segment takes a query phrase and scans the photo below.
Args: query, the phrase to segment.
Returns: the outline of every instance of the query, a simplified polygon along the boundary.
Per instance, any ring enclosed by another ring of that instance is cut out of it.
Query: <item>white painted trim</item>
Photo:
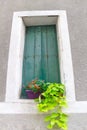
[[[11,38],[10,43],[9,56],[8,65],[7,76],[6,91],[6,102],[7,100],[9,101],[13,101],[19,99],[19,95],[21,87],[22,79],[22,69],[21,71],[22,66],[23,54],[24,47],[25,33],[25,29],[23,21],[20,17],[18,17],[14,14],[12,26]]]
[[[64,112],[71,113],[87,113],[87,101],[79,101],[75,102],[68,102],[68,108],[64,109]]]
[[[35,11],[25,11],[17,12],[13,13],[17,16],[22,17],[26,17],[30,16],[28,17],[35,16],[33,17],[38,16],[53,16],[51,15],[55,16],[59,16],[67,12],[64,10],[49,10],[51,11],[47,10],[48,11],[44,10],[39,11],[41,10],[36,11],[38,10]]]
[[[75,101],[75,89],[74,78],[73,69],[72,62],[71,51],[70,42],[69,35],[68,26],[66,13],[62,13],[60,17],[58,18],[57,25],[58,35],[59,45],[58,43],[59,49],[59,55],[60,59],[59,57],[60,63],[60,70],[62,84],[63,82],[66,88],[66,94],[67,100],[71,101]]]
[[[30,103],[17,103],[19,102],[15,103],[11,103],[1,102],[0,105],[0,114],[41,114],[43,113],[39,113],[37,109],[37,107],[35,103],[34,104],[32,103],[28,104]],[[81,101],[77,102],[69,102],[68,104],[68,108],[67,108],[63,110],[64,112],[69,114],[74,113],[83,113],[81,114],[86,113],[87,113],[87,101]]]
[[[66,13],[65,11],[57,10],[55,11],[27,11],[15,12],[13,17],[13,21],[12,28],[10,46],[9,53],[8,68],[7,75],[6,92],[6,97],[5,101],[8,102],[29,103],[33,103],[33,101],[28,100],[24,100],[20,99],[20,94],[19,94],[21,90],[22,71],[23,51],[24,47],[25,33],[25,26],[23,21],[27,20],[25,19],[26,17],[30,19],[30,18],[33,19],[33,18],[38,16],[42,18],[42,17],[46,16],[54,17],[54,18],[57,17],[56,23],[57,27],[57,34],[58,40],[60,61],[60,65],[61,79],[62,83],[64,83],[66,87],[66,92],[67,100],[71,101],[75,101],[75,89],[73,72],[71,54],[70,45],[68,27],[67,22]],[[54,23],[55,21],[55,20],[53,21]],[[53,20],[53,18],[51,19]],[[47,24],[49,24],[48,22]]]

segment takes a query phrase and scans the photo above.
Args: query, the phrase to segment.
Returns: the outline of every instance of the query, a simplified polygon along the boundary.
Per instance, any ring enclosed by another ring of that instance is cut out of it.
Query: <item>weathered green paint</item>
[[[57,26],[53,25],[45,26],[36,26],[26,27],[26,33],[25,44],[24,51],[23,68],[22,83],[23,85],[27,85],[29,81],[30,81],[35,78],[42,79],[46,81],[53,82],[60,82],[59,62],[58,57],[58,50],[56,34],[56,27]]]

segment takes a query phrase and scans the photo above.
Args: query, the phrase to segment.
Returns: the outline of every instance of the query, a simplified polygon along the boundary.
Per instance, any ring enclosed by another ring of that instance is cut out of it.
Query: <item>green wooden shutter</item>
[[[35,78],[41,79],[46,81],[47,82],[60,82],[60,74],[59,67],[58,50],[57,42],[56,31],[56,27],[57,26],[53,25],[45,26],[36,26],[26,27],[26,33],[25,42],[24,53],[23,66],[22,83],[23,85],[27,85],[29,82]]]

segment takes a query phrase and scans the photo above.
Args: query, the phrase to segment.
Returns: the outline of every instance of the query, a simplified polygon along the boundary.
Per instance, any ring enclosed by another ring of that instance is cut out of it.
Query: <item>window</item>
[[[25,40],[24,54],[23,65],[22,82],[22,86],[25,86],[34,79],[37,78],[45,81],[46,82],[56,82],[60,83],[60,79],[59,64],[58,51],[58,47],[56,33],[56,25],[43,25],[41,26],[34,26],[26,27]]]
[[[40,28],[42,31],[42,28],[47,26],[50,27],[49,30],[52,27],[56,29],[56,33],[57,40],[58,42],[55,41],[56,39],[56,37],[54,41],[59,44],[58,45],[58,48],[59,56],[54,58],[53,59],[55,63],[55,68],[49,67],[48,71],[51,68],[56,70],[57,68],[58,70],[57,65],[59,61],[60,71],[60,76],[61,82],[65,84],[66,88],[66,95],[68,100],[73,101],[75,100],[74,81],[72,63],[71,54],[69,38],[67,23],[66,12],[64,11],[60,11],[56,10],[58,11],[32,11],[16,12],[14,13],[12,27],[11,37],[9,53],[8,69],[7,74],[6,93],[6,101],[9,102],[32,102],[32,101],[20,99],[20,95],[22,87],[22,77],[23,59],[23,54],[25,54],[24,49],[24,45],[27,34],[25,33],[32,29],[34,25],[35,31],[36,29],[39,34],[40,32]],[[35,62],[41,58],[43,56],[41,52],[43,52],[43,54],[46,54],[42,51],[37,51],[36,49],[35,53],[39,53],[39,57],[34,61]],[[44,65],[39,66],[42,68],[40,72],[41,73],[46,72],[42,70],[46,68],[41,67]],[[37,40],[41,39],[42,41],[40,45],[41,46],[43,42],[43,40],[45,40],[47,39],[39,38]],[[44,60],[40,60],[45,63],[46,57]],[[48,55],[49,59],[49,64],[51,59]],[[53,49],[52,47],[50,48],[48,46],[48,49]],[[56,51],[52,51],[53,53],[57,52],[57,49]],[[54,80],[52,76],[50,80]],[[52,55],[54,57],[57,53]],[[27,26],[32,26],[28,28]],[[26,55],[24,59],[25,61],[26,57]],[[51,72],[52,73],[50,70],[48,74]],[[42,25],[42,27],[40,26],[38,25]],[[51,36],[48,40],[50,40]],[[37,43],[38,44],[39,44],[38,40]],[[37,73],[35,72],[35,74],[39,74]],[[32,34],[33,36],[32,32],[30,35]],[[43,33],[40,34],[43,35]],[[35,55],[34,55],[35,57],[37,56]],[[44,75],[43,79],[45,77]],[[50,50],[49,53],[51,52]],[[37,69],[39,68],[38,66]],[[54,26],[55,24],[55,28]],[[33,58],[32,61],[33,62]]]

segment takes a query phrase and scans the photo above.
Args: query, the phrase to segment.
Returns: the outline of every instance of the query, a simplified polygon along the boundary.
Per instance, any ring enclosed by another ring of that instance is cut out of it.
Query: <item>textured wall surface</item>
[[[77,100],[87,100],[87,0],[46,0],[23,0],[13,0],[15,1],[9,0],[0,0],[0,101],[3,101],[5,97],[6,78],[7,68],[8,57],[9,45],[11,29],[12,19],[13,13],[14,11],[33,10],[66,10],[67,12],[69,27],[70,36],[72,53],[74,70],[75,80],[76,90],[76,94]]]
[[[9,49],[10,37],[12,21],[13,12],[16,11],[41,10],[66,10],[67,12],[68,21],[70,36],[72,54],[74,71],[75,79],[76,92],[76,96],[77,100],[87,100],[87,0],[39,0],[0,0],[0,101],[4,101],[5,97],[6,83],[6,75],[7,71],[8,55]],[[44,117],[41,115],[22,115],[24,114],[18,115],[13,115],[15,114],[11,115],[0,115],[0,130],[46,130],[46,124],[44,124],[43,119]],[[69,130],[87,130],[87,114],[71,114],[69,117]]]
[[[45,118],[41,115],[0,115],[0,130],[47,130],[46,127],[46,123],[44,123],[43,118]],[[73,115],[69,115],[69,121],[68,130],[87,130],[87,124],[86,126],[87,122],[87,114],[71,114]],[[38,121],[37,119],[38,117]]]

